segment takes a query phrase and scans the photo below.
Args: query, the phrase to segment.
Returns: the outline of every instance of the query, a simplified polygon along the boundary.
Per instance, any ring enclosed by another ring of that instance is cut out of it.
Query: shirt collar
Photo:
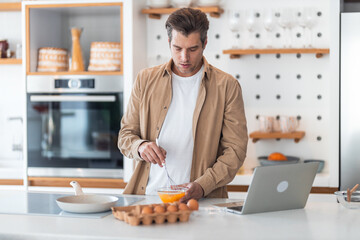
[[[172,58],[167,62],[169,63],[166,63],[163,75],[164,77],[167,73],[170,77],[172,73],[172,72],[171,68],[173,63],[173,59]],[[210,70],[210,66],[205,57],[203,55],[204,72],[204,77],[209,78]]]

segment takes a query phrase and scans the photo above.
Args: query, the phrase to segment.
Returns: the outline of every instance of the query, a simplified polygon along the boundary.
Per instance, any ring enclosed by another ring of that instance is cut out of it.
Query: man
[[[203,12],[189,8],[184,8],[176,11],[169,16],[166,23],[169,44],[172,58],[168,63],[144,70],[139,73],[135,82],[127,110],[122,120],[118,144],[119,148],[124,155],[137,161],[133,175],[124,190],[124,194],[156,194],[156,189],[167,185],[167,176],[163,165],[165,164],[171,178],[177,183],[188,188],[181,202],[187,202],[190,198],[198,199],[205,197],[227,197],[226,185],[232,180],[245,159],[248,139],[241,88],[237,80],[230,75],[208,64],[203,55],[207,42],[208,19]]]

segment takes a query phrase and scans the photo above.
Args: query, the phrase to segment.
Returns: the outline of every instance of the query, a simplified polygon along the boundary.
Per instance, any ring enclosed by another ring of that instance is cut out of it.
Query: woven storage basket
[[[119,42],[92,42],[91,44],[90,57],[90,63],[88,69],[88,71],[120,71],[121,69],[121,46]]]
[[[67,71],[68,69],[68,53],[66,49],[49,47],[45,47],[43,48],[39,48],[38,55],[38,60],[37,71],[40,72],[52,72]]]

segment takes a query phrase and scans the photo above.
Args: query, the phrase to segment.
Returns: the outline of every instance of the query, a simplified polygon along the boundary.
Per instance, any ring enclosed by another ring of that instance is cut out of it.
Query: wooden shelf
[[[256,131],[249,134],[250,137],[254,143],[262,139],[295,139],[293,140],[297,143],[305,136],[305,132],[303,131],[296,131],[291,133],[273,132],[268,133]]]
[[[241,55],[265,54],[296,54],[300,53],[311,54],[315,54],[316,58],[319,58],[323,56],[323,54],[328,54],[330,53],[330,49],[326,48],[325,49],[317,48],[293,48],[285,49],[287,48],[283,49],[235,49],[223,50],[224,55],[225,54],[230,54],[230,59],[240,58]]]
[[[97,72],[91,71],[84,71],[82,72],[28,72],[27,75],[122,75],[123,73],[119,71],[115,72],[105,71],[95,71]]]
[[[0,179],[0,185],[23,185],[23,180],[21,179]]]
[[[0,58],[0,64],[22,64],[22,59],[10,58]]]
[[[58,187],[70,187],[69,183],[72,181],[77,181],[82,187],[97,188],[125,188],[126,184],[123,180],[124,179],[118,179],[96,178],[72,178],[52,177],[28,177],[29,185],[31,186],[35,186]]]
[[[179,9],[180,8],[151,8],[147,9],[144,9],[140,12],[144,14],[149,14],[149,18],[156,19],[160,19],[162,14],[170,14],[175,11]],[[194,7],[194,9],[196,9],[200,10],[205,13],[209,13],[211,17],[217,18],[221,17],[220,16],[224,11],[223,9],[217,6],[212,6],[214,7]]]
[[[21,2],[10,2],[6,3],[6,2],[4,3],[0,3],[0,11],[21,11]]]

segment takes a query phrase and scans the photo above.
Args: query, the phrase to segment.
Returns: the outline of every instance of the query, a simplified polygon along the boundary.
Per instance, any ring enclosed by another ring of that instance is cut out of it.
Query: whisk
[[[168,187],[175,190],[180,190],[181,188],[182,187],[178,187],[176,182],[170,177],[167,167],[167,165],[168,164],[164,163],[163,164],[165,168],[166,173],[168,181],[167,182],[167,187]],[[156,138],[156,144],[160,149],[160,146],[158,138]]]

